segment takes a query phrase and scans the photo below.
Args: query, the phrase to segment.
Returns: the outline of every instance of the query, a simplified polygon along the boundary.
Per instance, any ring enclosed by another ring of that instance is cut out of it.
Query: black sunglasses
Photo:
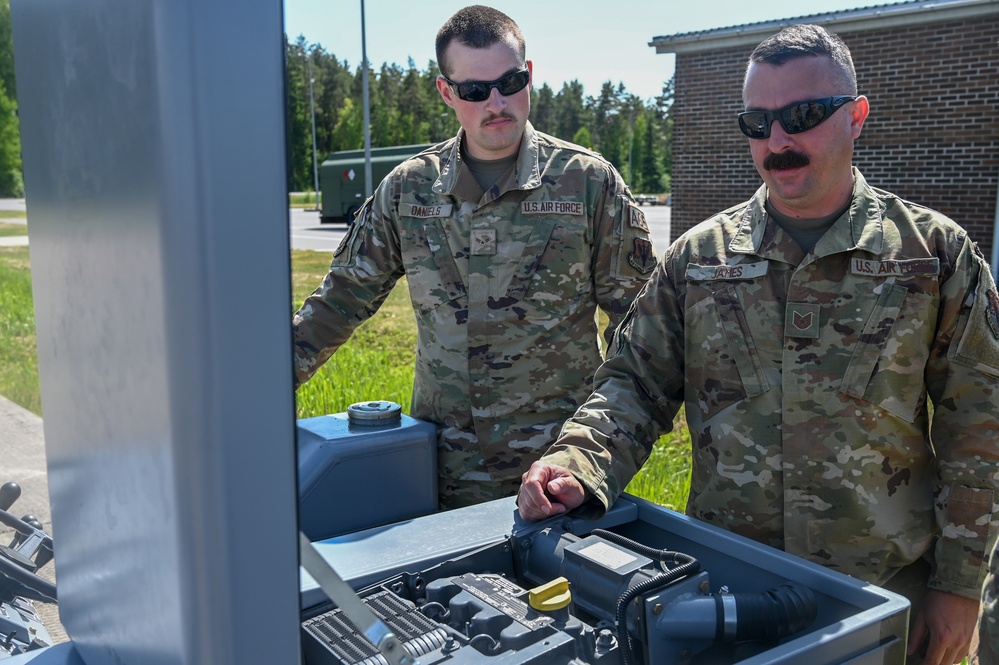
[[[746,111],[738,114],[741,131],[748,137],[754,139],[765,139],[770,137],[772,123],[777,119],[788,135],[804,132],[818,126],[848,102],[857,99],[857,96],[841,95],[826,98],[796,102],[775,111]]]
[[[502,96],[507,96],[517,93],[524,89],[530,80],[530,72],[527,68],[511,73],[493,81],[472,81],[460,83],[453,82],[445,76],[441,76],[461,100],[472,102],[481,102],[489,98],[492,88],[496,88]]]

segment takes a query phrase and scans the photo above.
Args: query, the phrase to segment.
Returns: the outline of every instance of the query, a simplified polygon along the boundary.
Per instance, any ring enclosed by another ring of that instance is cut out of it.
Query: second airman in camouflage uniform
[[[452,42],[441,70],[463,81],[476,74],[491,81],[486,101],[461,100],[447,79],[438,86],[463,123],[459,135],[404,162],[385,179],[359,213],[351,233],[336,251],[328,275],[294,317],[295,383],[303,384],[378,306],[400,278],[406,275],[419,330],[412,415],[439,425],[439,486],[442,506],[450,508],[515,494],[522,474],[554,440],[562,424],[589,395],[593,374],[601,360],[595,314],[599,306],[610,318],[607,340],[657,263],[645,221],[619,174],[610,163],[588,150],[535,131],[526,120],[530,87],[503,96],[494,81],[506,72],[524,71],[524,61],[508,31],[507,38],[483,48]],[[510,168],[485,192],[468,166],[468,150],[509,144]],[[497,19],[500,33],[517,28],[506,16],[487,8],[473,7],[455,16],[475,22]],[[462,56],[497,55],[480,73],[465,66]],[[523,122],[522,134],[516,135],[511,118]]]
[[[565,426],[558,442],[525,476],[519,499],[521,513],[532,520],[585,504],[598,510],[609,506],[649,455],[653,444],[683,405],[692,441],[692,476],[686,512],[690,515],[869,582],[896,588],[913,602],[908,652],[929,665],[950,665],[967,656],[978,612],[986,559],[997,533],[996,503],[999,475],[999,300],[989,266],[963,229],[941,214],[872,187],[852,165],[852,149],[870,109],[867,98],[857,95],[854,66],[844,43],[818,26],[793,26],[762,42],[750,59],[743,95],[747,110],[739,117],[764,184],[751,200],[718,214],[675,240],[618,332],[606,362],[598,369],[593,395]]]
[[[571,469],[604,507],[609,506],[636,472],[683,403],[691,435],[693,466],[687,514],[879,585],[900,569],[930,552],[936,568],[928,586],[977,598],[983,579],[985,558],[998,526],[993,511],[999,462],[999,299],[987,264],[964,232],[945,217],[868,186],[859,172],[851,210],[829,230],[809,258],[764,211],[765,187],[749,203],[726,211],[675,241],[620,331],[615,350],[598,372],[594,394],[563,429],[564,439],[542,459]]]

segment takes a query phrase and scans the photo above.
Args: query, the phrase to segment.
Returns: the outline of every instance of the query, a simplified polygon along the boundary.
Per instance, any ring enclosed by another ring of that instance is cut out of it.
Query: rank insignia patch
[[[818,304],[787,302],[785,325],[785,336],[793,338],[804,338],[817,339],[819,335],[819,322],[820,308]]]

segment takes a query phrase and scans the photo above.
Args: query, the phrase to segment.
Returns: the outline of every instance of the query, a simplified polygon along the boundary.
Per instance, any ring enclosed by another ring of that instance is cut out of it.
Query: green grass
[[[690,436],[682,409],[674,420],[672,433],[661,436],[654,447],[649,459],[625,490],[632,494],[680,512],[684,511],[690,486],[691,460],[691,447]]]
[[[352,337],[296,394],[298,418],[342,412],[352,403],[382,398],[399,403],[409,412],[414,371],[416,328],[407,287],[403,279],[396,287],[375,316],[358,328]],[[0,247],[0,394],[37,414],[41,413],[28,247]],[[657,503],[682,511],[689,488],[690,450],[689,434],[681,414],[675,422],[674,431],[659,440],[649,460],[627,489],[631,493]],[[294,250],[292,254],[292,312],[297,308],[327,274],[330,253]]]
[[[27,224],[4,223],[0,221],[0,237],[19,236],[26,236],[28,232]],[[9,212],[11,211],[0,211],[0,213]],[[4,217],[1,213],[0,218]]]
[[[303,192],[299,193],[289,194],[289,206],[299,208],[316,208],[317,197],[316,192]]]
[[[0,393],[8,399],[41,416],[40,386],[38,376],[37,354],[28,246],[0,247]]]

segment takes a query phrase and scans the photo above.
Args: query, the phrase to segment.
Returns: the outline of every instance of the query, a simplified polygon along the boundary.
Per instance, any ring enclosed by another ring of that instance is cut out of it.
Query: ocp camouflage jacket
[[[902,567],[927,554],[935,564],[930,587],[977,598],[984,578],[983,560],[996,535],[995,498],[999,469],[999,301],[989,267],[963,229],[942,215],[868,186],[857,170],[851,206],[808,254],[765,213],[765,186],[753,198],[714,217],[681,236],[671,247],[619,331],[607,361],[597,373],[594,394],[567,424],[545,460],[571,469],[606,508],[649,455],[652,446],[683,404],[691,435],[693,465],[687,514],[871,582],[880,584]]]

